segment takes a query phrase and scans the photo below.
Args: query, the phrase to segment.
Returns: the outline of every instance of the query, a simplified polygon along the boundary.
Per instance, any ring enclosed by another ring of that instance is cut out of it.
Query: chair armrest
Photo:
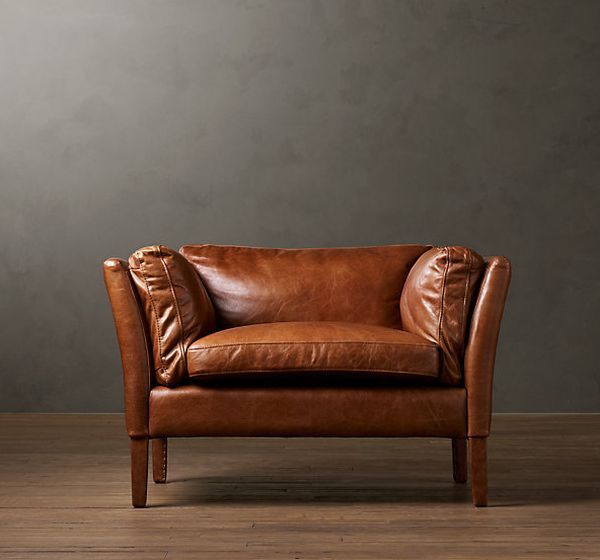
[[[507,258],[499,256],[485,258],[486,267],[471,319],[470,328],[464,361],[464,380],[467,393],[468,419],[468,437],[487,437],[490,431],[492,403],[493,375],[496,351],[502,317],[511,277],[511,264]]]
[[[130,437],[148,437],[148,402],[151,385],[151,366],[148,342],[141,309],[133,287],[129,272],[129,267],[126,261],[114,258],[110,258],[103,263],[104,278],[112,309],[120,350],[122,364],[125,399],[125,411],[127,430]]]

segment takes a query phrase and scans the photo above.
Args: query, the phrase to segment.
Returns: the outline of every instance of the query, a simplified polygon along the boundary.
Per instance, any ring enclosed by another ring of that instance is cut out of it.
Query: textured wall
[[[119,357],[99,265],[106,256],[126,256],[139,246],[159,242],[175,247],[190,241],[285,246],[324,246],[412,242],[468,245],[485,254],[505,254],[513,260],[515,274],[497,364],[495,409],[499,411],[600,411],[599,339],[600,264],[598,256],[600,191],[600,2],[593,0],[465,1],[217,0],[0,0],[0,286],[1,348],[0,411],[118,411],[122,406]]]

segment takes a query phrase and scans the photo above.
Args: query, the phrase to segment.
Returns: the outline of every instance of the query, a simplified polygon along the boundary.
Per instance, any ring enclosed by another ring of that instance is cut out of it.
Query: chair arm
[[[485,258],[486,267],[472,316],[464,361],[464,380],[467,393],[468,421],[468,437],[487,437],[490,432],[492,404],[493,375],[496,351],[502,317],[511,277],[511,264],[507,258],[499,256]]]
[[[112,309],[121,354],[125,399],[125,411],[127,430],[130,437],[148,437],[148,403],[151,384],[151,366],[149,348],[141,309],[133,287],[127,262],[121,259],[111,258],[103,262],[104,278]]]

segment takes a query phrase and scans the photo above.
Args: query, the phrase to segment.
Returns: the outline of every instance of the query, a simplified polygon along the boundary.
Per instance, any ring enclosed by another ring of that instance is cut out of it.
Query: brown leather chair
[[[131,440],[132,502],[135,507],[145,507],[147,491],[148,442],[151,438],[154,482],[166,482],[167,438],[184,436],[365,437],[423,436],[452,438],[454,481],[467,482],[467,440],[472,477],[473,504],[480,507],[487,504],[487,474],[486,441],[490,432],[493,368],[500,325],[511,274],[509,261],[503,257],[483,258],[468,248],[419,245],[321,249],[274,249],[190,244],[177,252],[162,246],[141,248],[127,262],[112,257],[104,263],[104,275],[113,311],[123,364],[127,429]]]

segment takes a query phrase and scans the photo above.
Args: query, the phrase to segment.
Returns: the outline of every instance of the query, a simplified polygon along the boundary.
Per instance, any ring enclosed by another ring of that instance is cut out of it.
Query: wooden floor
[[[121,415],[44,415],[14,414],[0,416],[0,558],[54,559],[59,558],[127,559],[338,558],[517,559],[521,558],[600,559],[600,415],[497,415],[490,444],[490,508],[476,509],[471,506],[468,486],[452,483],[450,442],[446,440],[286,439],[216,439],[170,440],[168,485],[150,484],[148,509],[135,510],[130,507],[128,444]]]

